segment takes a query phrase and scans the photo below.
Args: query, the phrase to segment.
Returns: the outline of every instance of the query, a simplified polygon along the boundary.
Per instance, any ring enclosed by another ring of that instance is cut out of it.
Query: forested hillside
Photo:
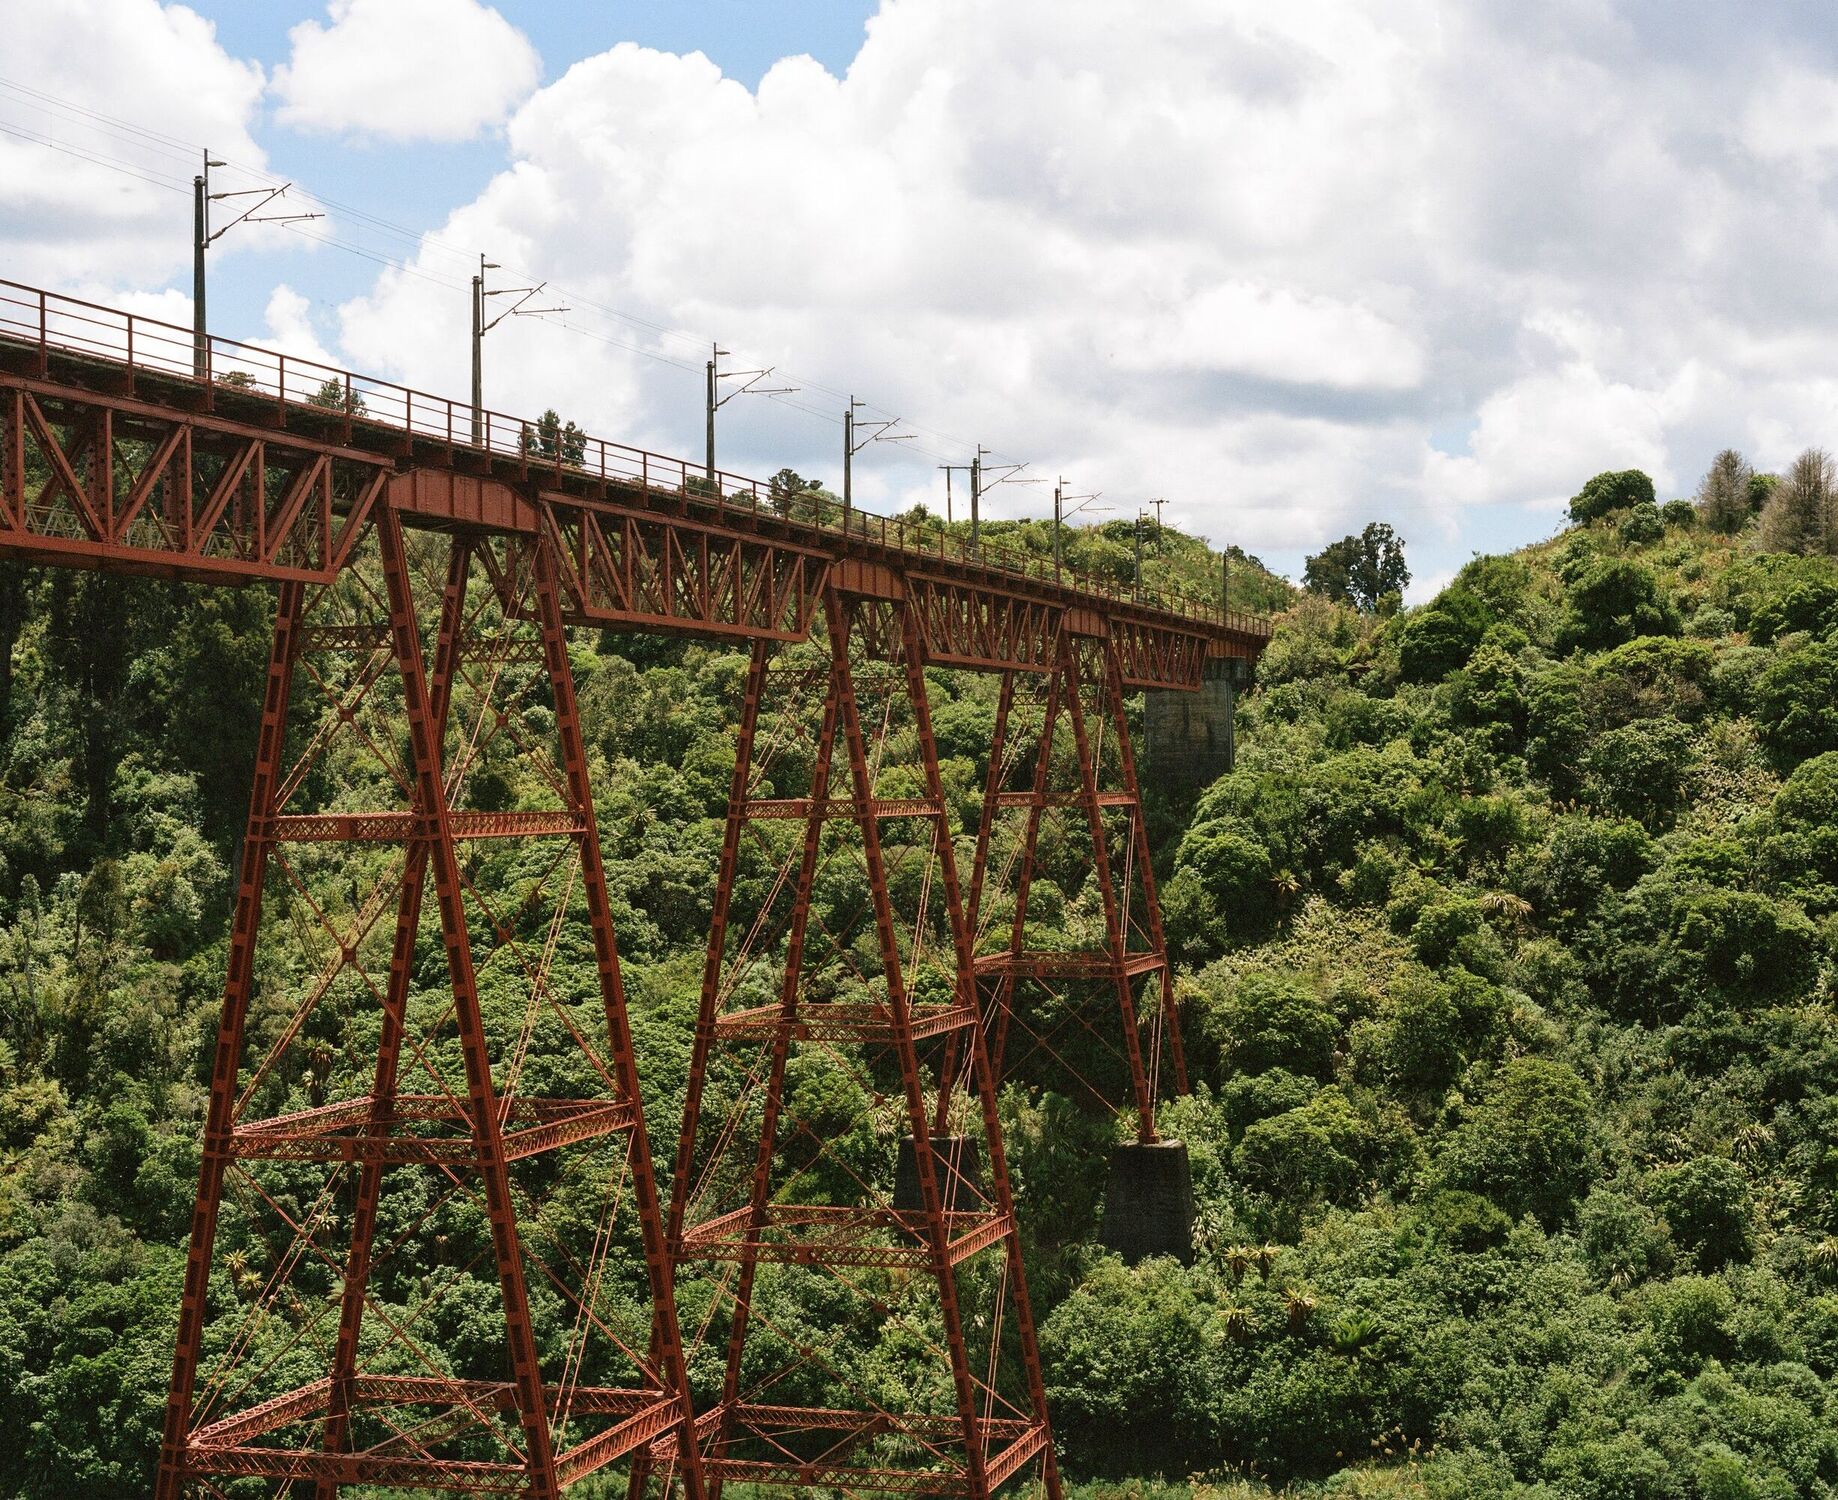
[[[1240,715],[1238,767],[1187,808],[1162,805],[1164,902],[1178,955],[1194,1096],[1167,1106],[1165,1130],[1189,1142],[1201,1215],[1197,1264],[1124,1264],[1095,1246],[1102,1173],[1069,1147],[1067,1102],[1015,1088],[1004,1098],[1050,1393],[1067,1476],[1082,1489],[1152,1481],[1236,1497],[1266,1493],[1710,1500],[1838,1495],[1838,830],[1838,581],[1830,472],[1811,455],[1772,487],[1730,456],[1708,475],[1701,503],[1656,506],[1643,475],[1600,475],[1577,495],[1575,527],[1519,555],[1477,559],[1429,606],[1401,613],[1380,589],[1340,588],[1351,549],[1300,598],[1241,555],[1230,568],[1233,606],[1287,610]],[[5,737],[0,759],[0,1496],[145,1495],[165,1385],[270,609],[266,596],[7,570],[0,595]],[[654,1136],[674,1133],[732,751],[740,658],[680,641],[582,638],[576,662]],[[948,786],[977,786],[991,684],[954,675],[936,687]],[[1145,575],[1216,592],[1218,559],[1173,531],[1143,536]],[[1070,560],[1131,578],[1136,539],[1128,522],[1075,535]],[[491,1352],[458,1297],[426,1334],[461,1369]],[[1047,527],[991,523],[984,532],[1050,552]]]

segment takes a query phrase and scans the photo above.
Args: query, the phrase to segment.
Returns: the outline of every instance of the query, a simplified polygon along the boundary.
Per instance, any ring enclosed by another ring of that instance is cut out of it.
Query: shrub
[[[1371,1133],[1339,1087],[1328,1087],[1307,1104],[1249,1125],[1233,1157],[1238,1171],[1245,1184],[1295,1206],[1324,1198],[1337,1200],[1351,1193],[1364,1178],[1361,1160],[1371,1146]]]
[[[1662,594],[1652,570],[1630,559],[1606,558],[1593,563],[1566,591],[1567,612],[1558,629],[1558,649],[1604,649],[1643,635],[1677,635],[1682,627],[1677,608]]]
[[[1666,526],[1687,529],[1695,527],[1698,520],[1698,511],[1690,500],[1675,499],[1666,503],[1660,509],[1661,516]]]
[[[1400,672],[1407,682],[1436,682],[1463,666],[1480,643],[1491,620],[1488,609],[1477,596],[1453,585],[1427,607],[1403,618],[1397,633]]]
[[[1590,1098],[1580,1076],[1566,1063],[1529,1056],[1506,1063],[1478,1103],[1470,1107],[1455,1130],[1445,1140],[1435,1175],[1441,1185],[1485,1194],[1510,1214],[1532,1213],[1549,1227],[1566,1219],[1592,1176],[1596,1145]]]
[[[1756,679],[1754,715],[1764,741],[1781,756],[1797,759],[1838,748],[1838,643],[1817,642],[1779,658]]]
[[[1443,1243],[1463,1252],[1474,1253],[1495,1247],[1504,1240],[1511,1227],[1511,1219],[1489,1200],[1475,1193],[1456,1190],[1443,1190],[1430,1195],[1419,1210],[1421,1220]]]
[[[1679,900],[1673,914],[1673,943],[1679,951],[1693,959],[1702,983],[1718,999],[1747,1008],[1794,1001],[1806,993],[1816,973],[1817,958],[1814,929],[1803,911],[1758,893],[1709,887],[1690,891]]]
[[[1648,501],[1633,506],[1624,513],[1617,528],[1619,537],[1625,544],[1637,546],[1649,544],[1659,540],[1664,536],[1666,524],[1657,506]]]
[[[1701,713],[1716,661],[1714,650],[1702,641],[1643,635],[1589,661],[1585,677],[1587,701],[1596,719],[1609,727],[1666,715],[1691,720]]]
[[[1664,1228],[1646,1206],[1626,1194],[1603,1186],[1592,1190],[1579,1208],[1578,1229],[1584,1254],[1595,1274],[1604,1281],[1638,1281],[1666,1266],[1671,1255]]]
[[[1278,1068],[1323,1079],[1331,1075],[1333,1049],[1340,1036],[1341,1024],[1313,987],[1296,975],[1266,972],[1246,974],[1234,987],[1217,1017],[1223,1055],[1236,1070],[1250,1074]]]
[[[1634,818],[1651,828],[1666,824],[1682,802],[1696,751],[1693,731],[1675,719],[1665,718],[1630,725],[1599,735],[1587,756],[1585,785],[1591,802],[1606,812]]]
[[[1176,870],[1190,872],[1210,914],[1216,935],[1223,940],[1245,940],[1265,932],[1277,914],[1275,874],[1268,849],[1224,819],[1214,819],[1194,825],[1183,838],[1176,857]]]
[[[1655,845],[1645,829],[1632,819],[1607,819],[1573,813],[1555,821],[1540,854],[1533,878],[1534,888],[1543,903],[1556,911],[1592,911],[1606,891],[1627,889],[1651,869],[1655,861]]]
[[[1569,514],[1572,521],[1580,524],[1641,504],[1652,505],[1655,499],[1654,483],[1644,472],[1637,470],[1607,471],[1593,476],[1569,503]]]
[[[1457,723],[1488,729],[1490,742],[1500,749],[1515,743],[1525,724],[1525,702],[1521,687],[1521,675],[1515,660],[1500,646],[1484,643],[1474,652],[1466,667],[1454,674],[1450,681],[1450,712]]]
[[[1751,614],[1749,629],[1752,640],[1758,644],[1768,644],[1790,632],[1806,632],[1822,636],[1838,623],[1838,584],[1825,580],[1807,580],[1793,584],[1784,592],[1764,600]]]
[[[1652,1175],[1649,1195],[1666,1217],[1674,1239],[1684,1249],[1694,1253],[1701,1270],[1716,1270],[1731,1261],[1747,1259],[1751,1249],[1751,1203],[1748,1179],[1738,1164],[1725,1158],[1704,1156]]]

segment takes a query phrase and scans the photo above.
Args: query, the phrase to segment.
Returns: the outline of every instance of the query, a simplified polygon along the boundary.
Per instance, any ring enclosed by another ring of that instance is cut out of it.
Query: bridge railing
[[[559,483],[571,472],[748,515],[771,514],[826,535],[856,539],[909,558],[983,567],[1178,616],[1260,639],[1270,635],[1268,618],[1225,608],[1221,600],[1184,590],[1143,588],[1061,566],[1050,554],[983,541],[975,545],[934,519],[891,518],[844,506],[814,491],[785,493],[769,483],[592,436],[489,410],[473,411],[472,405],[365,376],[268,346],[209,336],[160,320],[0,279],[0,344],[36,350],[42,363],[53,352],[191,385],[206,385],[226,401],[272,402],[276,421],[306,413],[348,420],[355,436],[374,427],[459,449],[472,449],[512,459],[534,469],[553,468]]]

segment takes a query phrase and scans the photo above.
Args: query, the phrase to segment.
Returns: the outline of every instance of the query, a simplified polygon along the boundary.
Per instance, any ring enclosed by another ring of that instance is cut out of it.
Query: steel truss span
[[[1055,1066],[1152,1142],[1158,1094],[1186,1083],[1125,706],[1128,691],[1197,688],[1210,658],[1256,658],[1269,626],[1195,600],[1143,595],[1060,573],[1048,559],[972,550],[936,528],[819,506],[738,477],[486,412],[475,443],[467,406],[98,307],[0,282],[0,560],[273,588],[276,610],[157,1478],[159,1500],[262,1492],[330,1499],[355,1487],[546,1497],[617,1466],[630,1495],[718,1496],[724,1484],[986,1497],[1019,1475],[1060,1490],[995,1092]],[[724,640],[750,654],[686,1102],[666,1199],[655,1180],[565,634],[573,624]],[[928,671],[997,673],[1001,694],[967,882],[932,727]],[[1084,859],[1102,920],[1083,950],[1029,948],[1030,891],[1040,870]],[[436,1355],[427,1332],[465,1301],[496,1332],[454,1366]],[[838,1321],[823,1339],[784,1316],[802,1281],[820,1283]],[[557,953],[591,953],[591,985],[557,983]],[[532,1299],[560,1312],[564,1336],[539,1340]],[[889,1327],[902,1369],[865,1367]]]

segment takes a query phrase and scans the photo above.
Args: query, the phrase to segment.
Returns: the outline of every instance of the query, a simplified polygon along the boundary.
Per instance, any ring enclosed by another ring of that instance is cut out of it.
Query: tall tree
[[[1824,449],[1810,448],[1795,459],[1766,502],[1761,519],[1762,545],[1770,551],[1806,554],[1828,553],[1834,551],[1834,503],[1838,501],[1838,472],[1830,455]]]
[[[1404,543],[1387,523],[1370,522],[1358,536],[1348,535],[1305,561],[1304,587],[1336,601],[1348,603],[1365,612],[1374,612],[1388,596],[1400,594],[1411,578],[1404,555]]]
[[[769,502],[780,515],[791,515],[800,500],[810,500],[814,510],[817,494],[823,488],[820,480],[806,479],[787,466],[778,471],[769,482]]]
[[[308,405],[332,411],[349,411],[353,414],[365,414],[367,407],[364,397],[351,389],[347,382],[334,375],[324,380],[318,388],[307,400]]]
[[[552,407],[544,412],[533,430],[526,427],[523,434],[523,447],[527,456],[550,460],[558,458],[565,464],[579,466],[583,462],[587,440],[586,435],[571,419],[564,424],[556,411]]]
[[[1712,530],[1728,534],[1740,531],[1752,515],[1752,469],[1737,450],[1726,448],[1717,454],[1700,482],[1697,493],[1697,507],[1703,523]]]

